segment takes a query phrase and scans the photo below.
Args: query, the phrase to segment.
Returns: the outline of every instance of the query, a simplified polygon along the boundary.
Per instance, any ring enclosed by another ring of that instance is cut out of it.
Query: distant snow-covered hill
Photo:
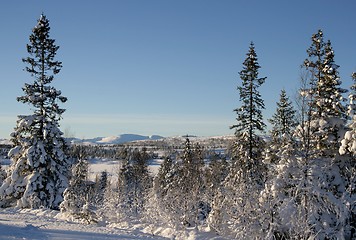
[[[6,145],[10,145],[11,144],[10,140],[6,139],[0,139],[0,144]]]
[[[76,144],[87,145],[109,145],[129,143],[136,144],[152,144],[152,140],[159,140],[159,142],[163,142],[169,145],[180,145],[184,144],[185,140],[187,137],[193,142],[197,142],[203,145],[208,145],[212,144],[214,145],[220,142],[226,142],[234,140],[234,135],[212,136],[206,137],[186,135],[184,136],[180,136],[164,137],[157,135],[153,135],[149,136],[134,134],[121,134],[121,135],[105,137],[98,137],[87,139],[71,138],[67,138],[68,142]],[[6,139],[0,139],[0,144],[7,145],[11,145],[10,140]]]
[[[122,134],[117,136],[103,137],[98,137],[90,139],[82,139],[74,138],[69,140],[73,143],[87,145],[94,144],[119,144],[136,141],[145,140],[158,140],[163,138],[162,136],[154,135],[150,136],[146,136],[134,134]]]

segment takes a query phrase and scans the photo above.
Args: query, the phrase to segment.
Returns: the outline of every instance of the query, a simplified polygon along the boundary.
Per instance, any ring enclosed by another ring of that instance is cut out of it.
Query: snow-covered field
[[[0,209],[0,240],[11,239],[42,240],[53,239],[59,240],[74,239],[124,239],[168,239],[165,238],[145,233],[137,229],[124,229],[114,228],[96,225],[87,225],[79,223],[70,222],[60,219],[60,212],[49,210],[39,210],[13,209]]]
[[[106,223],[90,224],[91,225],[67,221],[61,218],[60,212],[46,209],[37,210],[21,209],[8,208],[4,209],[0,208],[0,240],[11,239],[41,240],[44,239],[56,239],[60,240],[71,239],[153,239],[168,239],[164,237],[155,236],[151,233],[144,233],[144,229],[139,229],[138,226],[130,226],[126,225],[126,228],[108,227]],[[92,159],[90,162],[91,177],[94,177],[102,171],[106,170],[111,175],[115,175],[119,166],[117,161]],[[7,159],[1,159],[1,164],[5,167],[11,162]],[[154,171],[157,167],[153,167]]]
[[[120,161],[108,159],[90,159],[89,162],[89,179],[94,180],[96,176],[100,174],[101,172],[105,171],[107,172],[109,177],[111,177],[115,179],[118,175],[120,167]],[[163,159],[154,159],[150,161],[149,169],[150,171],[153,176],[157,174],[159,170],[160,165],[163,161]]]
[[[225,239],[210,232],[206,229],[202,231],[197,231],[193,228],[178,232],[170,228],[157,227],[140,224],[109,224],[105,223],[91,224],[85,224],[67,221],[62,219],[60,212],[52,210],[41,209],[37,210],[21,209],[8,208],[4,209],[0,209],[0,240],[14,239],[31,240],[79,240],[77,239],[93,240],[106,239],[104,240],[131,239],[174,239],[201,240],[206,239],[221,240]]]
[[[153,226],[149,224],[121,223],[110,223],[100,222],[96,224],[86,224],[68,221],[67,218],[63,217],[59,211],[44,209],[34,210],[30,209],[0,208],[0,240],[14,239],[39,240],[47,240],[54,239],[58,240],[81,239],[89,240],[100,239],[171,239],[186,239],[190,240],[199,239],[197,240],[213,239],[217,240],[221,239],[225,239],[206,229],[187,229],[179,231],[171,229],[162,222],[162,226]],[[90,159],[89,164],[90,177],[93,181],[97,175],[103,171],[107,171],[109,176],[112,176],[112,180],[115,181],[120,167],[120,162],[108,159]],[[149,170],[153,176],[157,173],[160,165],[163,160],[159,159],[150,160]],[[10,159],[0,159],[0,163],[5,169],[10,163]]]

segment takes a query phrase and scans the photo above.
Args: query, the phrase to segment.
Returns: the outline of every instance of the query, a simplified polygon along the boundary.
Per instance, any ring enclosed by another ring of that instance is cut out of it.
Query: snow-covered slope
[[[10,140],[6,139],[0,139],[0,144],[8,145],[11,144]]]
[[[32,209],[0,208],[0,239],[3,240],[67,240],[100,240],[105,239],[109,240],[124,239],[134,239],[138,240],[145,239],[154,239],[161,240],[165,239],[188,240],[226,240],[225,238],[218,236],[213,232],[208,229],[202,229],[202,232],[195,229],[189,229],[177,231],[169,227],[156,227],[150,224],[134,224],[129,222],[119,223],[100,222],[96,224],[84,224],[70,221],[63,216],[60,212],[46,209]]]
[[[120,229],[113,227],[103,226],[106,224],[96,224],[88,225],[62,220],[59,212],[45,209],[36,210],[22,209],[24,210],[8,208],[10,209],[0,209],[0,240],[12,239],[43,240],[53,239],[58,240],[65,240],[79,239],[94,240],[105,239],[109,240],[122,239],[168,239],[166,238],[152,235],[136,229]]]
[[[72,138],[68,138],[69,142],[77,144],[90,145],[98,144],[105,145],[116,144],[120,144],[139,141],[143,144],[147,141],[149,142],[153,140],[160,140],[173,145],[178,143],[176,142],[180,142],[184,143],[187,136],[161,137],[163,136],[155,135],[148,136],[136,134],[120,134],[122,135],[103,137],[98,137],[87,139]],[[204,137],[194,136],[188,136],[192,142],[198,142],[203,145],[206,144],[210,144],[211,142],[226,141],[233,139],[235,137],[232,135],[225,136]],[[7,139],[0,139],[0,144],[11,144],[11,142]]]
[[[120,144],[128,142],[144,140],[156,140],[161,139],[164,137],[158,135],[146,136],[135,134],[123,134],[116,136],[102,137],[98,137],[90,139],[79,139],[75,138],[71,139],[71,143],[82,144]]]

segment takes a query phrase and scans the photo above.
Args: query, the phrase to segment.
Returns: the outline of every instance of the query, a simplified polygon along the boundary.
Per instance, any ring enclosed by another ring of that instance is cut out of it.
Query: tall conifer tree
[[[29,72],[34,79],[33,83],[26,83],[23,89],[24,95],[17,98],[19,102],[29,104],[34,111],[31,115],[25,115],[18,116],[17,126],[12,134],[12,141],[15,147],[8,153],[13,162],[10,168],[11,173],[0,189],[0,194],[3,205],[8,205],[17,200],[18,207],[29,207],[34,208],[45,207],[57,209],[60,203],[63,199],[62,194],[68,184],[68,159],[66,155],[66,144],[59,127],[59,121],[65,110],[59,107],[58,103],[63,103],[67,101],[66,97],[61,96],[61,91],[50,85],[54,78],[60,71],[63,64],[55,59],[56,53],[59,48],[49,36],[50,28],[48,19],[42,14],[36,25],[33,29],[29,39],[30,43],[27,46],[27,51],[30,56],[22,60],[27,64],[26,71]]]
[[[239,239],[245,239],[249,238],[256,239],[260,238],[262,230],[262,226],[260,222],[260,209],[259,202],[255,201],[263,187],[265,179],[265,167],[262,161],[262,153],[264,146],[264,140],[257,133],[257,131],[263,132],[266,126],[263,120],[262,111],[265,107],[264,102],[259,92],[258,88],[264,83],[266,78],[259,78],[258,73],[260,67],[257,60],[254,44],[251,42],[240,76],[242,83],[238,88],[242,105],[238,108],[234,110],[237,114],[237,123],[230,128],[235,130],[235,134],[237,139],[234,145],[233,156],[233,161],[229,173],[225,179],[220,191],[216,195],[212,204],[212,210],[209,217],[209,225],[217,231],[225,233]]]
[[[317,33],[312,35],[312,45],[307,49],[308,56],[303,65],[310,74],[309,89],[303,89],[301,93],[309,96],[309,107],[310,105],[309,118],[305,125],[308,129],[307,148],[312,150],[316,155],[323,156],[333,156],[338,152],[340,136],[339,131],[343,131],[343,125],[345,125],[346,115],[346,109],[343,103],[346,100],[341,95],[347,91],[341,87],[341,83],[337,69],[340,67],[334,63],[334,53],[330,41],[324,41],[323,31],[319,29]]]
[[[345,191],[345,180],[342,176],[343,162],[338,153],[340,142],[340,138],[343,134],[345,130],[345,108],[342,103],[343,99],[342,94],[346,91],[340,87],[341,83],[337,71],[338,67],[334,62],[334,53],[330,41],[324,42],[323,33],[320,29],[317,33],[312,35],[312,41],[311,46],[307,49],[308,56],[303,65],[308,73],[309,79],[309,85],[301,91],[302,95],[308,98],[308,106],[309,108],[306,120],[297,128],[295,135],[301,144],[297,148],[294,174],[299,180],[298,184],[294,187],[290,195],[296,210],[299,214],[292,214],[299,217],[293,220],[297,223],[303,221],[307,223],[308,229],[304,227],[298,229],[298,224],[294,224],[294,231],[298,232],[308,237],[312,236],[319,239],[339,239],[343,234],[343,229],[345,225],[345,219],[344,215],[347,210],[343,201],[342,193]],[[287,166],[293,162],[287,162]]]
[[[266,124],[263,121],[262,111],[265,107],[264,102],[260,94],[258,89],[265,81],[266,77],[262,78],[259,78],[258,73],[260,67],[257,60],[257,54],[256,54],[254,45],[251,41],[247,57],[243,63],[243,70],[239,73],[243,85],[238,87],[240,98],[242,105],[238,108],[234,110],[237,114],[237,123],[229,128],[235,129],[235,134],[238,138],[239,143],[238,144],[240,149],[243,144],[242,154],[246,156],[239,156],[238,158],[246,157],[249,159],[243,159],[245,171],[251,171],[252,167],[260,165],[256,162],[259,157],[261,152],[261,140],[256,131],[265,131]],[[240,155],[240,152],[235,154]]]

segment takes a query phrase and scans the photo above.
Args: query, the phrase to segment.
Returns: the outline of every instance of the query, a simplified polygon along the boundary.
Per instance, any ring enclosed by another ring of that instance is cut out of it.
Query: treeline
[[[266,130],[266,124],[263,120],[264,101],[258,88],[267,81],[266,77],[259,77],[259,66],[254,44],[250,44],[240,75],[242,81],[238,88],[241,105],[236,108],[236,124],[230,127],[235,130],[235,140],[228,160],[217,155],[206,164],[202,148],[198,145],[192,145],[187,138],[183,152],[166,158],[155,178],[149,174],[147,161],[150,157],[146,150],[130,149],[118,156],[122,161],[117,178],[109,181],[105,172],[98,176],[96,182],[87,181],[88,156],[79,149],[74,157],[69,157],[69,149],[59,129],[59,121],[64,110],[57,105],[67,101],[60,91],[49,85],[62,67],[61,62],[54,60],[58,47],[49,36],[49,21],[42,14],[31,35],[27,49],[30,56],[22,60],[29,66],[25,69],[34,77],[34,82],[23,87],[24,95],[19,97],[18,101],[32,106],[33,114],[19,116],[11,141],[14,146],[9,153],[12,162],[0,188],[1,207],[15,206],[23,208],[48,208],[61,210],[64,215],[89,222],[105,222],[139,221],[159,225],[168,224],[177,228],[208,226],[219,234],[238,239],[355,239],[356,215],[356,160],[356,127],[355,106],[356,74],[351,74],[355,84],[350,88],[348,99],[343,98],[347,90],[342,88],[331,42],[325,40],[321,30],[312,36],[306,59],[303,63],[303,76],[296,110],[283,89],[275,113],[269,120],[272,126],[270,141],[266,141],[260,134]]]

